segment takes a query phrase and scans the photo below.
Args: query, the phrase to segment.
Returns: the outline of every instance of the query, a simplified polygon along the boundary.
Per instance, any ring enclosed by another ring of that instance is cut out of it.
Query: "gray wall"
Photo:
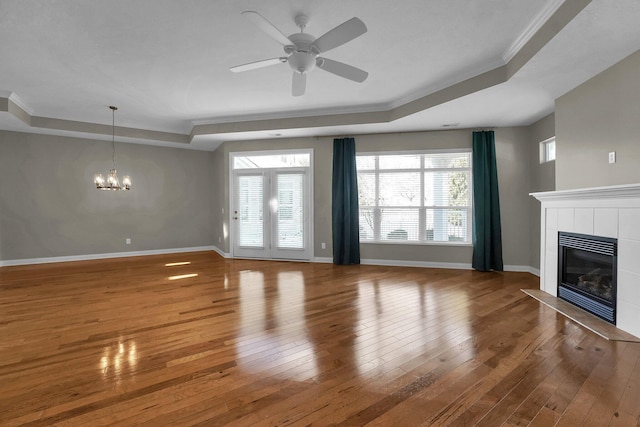
[[[504,263],[508,265],[529,266],[529,261],[529,171],[529,136],[527,128],[502,128],[495,130],[503,228]],[[228,208],[229,152],[235,152],[280,149],[314,148],[314,232],[315,240],[314,257],[332,257],[331,235],[331,201],[332,137],[318,137],[234,142],[226,142],[213,155],[221,157],[224,164],[223,204]],[[471,130],[451,130],[447,131],[362,135],[355,136],[357,152],[417,150],[471,147]],[[447,263],[470,263],[473,249],[469,246],[368,244],[361,244],[361,256],[365,259],[432,262]],[[228,225],[229,215],[224,215],[223,224],[216,227],[218,235],[214,236],[217,243],[219,237],[224,239],[223,231]],[[229,242],[227,238],[219,248],[229,253]],[[327,242],[326,250],[321,249],[321,242]]]
[[[133,190],[126,192],[99,191],[95,189],[92,176],[96,173],[106,174],[111,166],[111,142],[0,131],[0,259],[8,260],[109,253],[131,251],[168,249],[209,245],[213,244],[211,153],[198,151],[131,144],[116,144],[116,161],[120,178],[128,173],[133,181]],[[132,245],[124,245],[127,237],[132,239]]]
[[[117,144],[117,163],[121,176],[128,172],[132,177],[134,188],[129,192],[96,191],[91,179],[96,172],[106,173],[110,166],[111,149],[110,142],[0,131],[0,259],[7,260],[95,254],[214,245],[229,253],[228,221],[229,153],[235,151],[312,148],[314,152],[314,256],[330,258],[332,254],[331,237],[331,199],[332,137],[300,138],[225,143],[214,153],[130,144]],[[504,260],[506,265],[529,266],[530,252],[528,193],[530,184],[529,129],[523,127],[495,129],[503,229]],[[470,148],[471,130],[365,135],[355,136],[358,152],[413,150],[447,148]],[[362,258],[367,259],[449,263],[471,263],[471,246],[362,244]],[[126,236],[132,239],[132,245],[125,245]],[[326,241],[326,250],[320,247]]]
[[[640,74],[640,50],[556,100],[556,126],[557,148],[556,173],[557,190],[635,183],[640,182],[640,169],[638,165],[640,158],[640,86],[638,78]],[[617,164],[608,164],[608,155],[610,151],[617,151]]]
[[[530,142],[529,153],[530,175],[530,183],[529,192],[551,191],[555,190],[555,160],[540,164],[540,142],[549,139],[555,135],[555,115],[551,114],[538,121],[529,127]],[[529,197],[530,221],[530,258],[529,265],[537,269],[540,269],[540,255],[541,251],[540,244],[540,211],[541,205],[539,201],[533,197]]]
[[[530,237],[529,233],[530,225],[530,215],[528,193],[530,183],[529,144],[529,133],[527,127],[515,127],[495,129],[496,150],[501,209],[503,252],[504,265],[529,266],[530,256]]]
[[[211,186],[210,188],[212,196],[212,215],[211,219],[212,227],[212,244],[217,247],[220,251],[225,252],[225,229],[224,227],[228,204],[225,199],[226,192],[224,187],[225,179],[225,166],[223,150],[215,150],[211,155]]]

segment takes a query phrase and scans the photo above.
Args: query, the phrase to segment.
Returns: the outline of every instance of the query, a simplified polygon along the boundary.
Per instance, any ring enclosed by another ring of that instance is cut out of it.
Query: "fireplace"
[[[575,305],[615,325],[616,321],[616,292],[617,270],[617,239],[574,233],[558,232],[558,297]]]
[[[640,183],[593,188],[571,189],[533,194],[541,203],[541,238],[540,289],[557,298],[559,289],[559,232],[576,233],[587,235],[603,236],[612,239],[609,243],[616,243],[612,271],[615,278],[615,291],[612,286],[612,296],[616,294],[615,303],[607,308],[612,309],[616,327],[640,338]]]

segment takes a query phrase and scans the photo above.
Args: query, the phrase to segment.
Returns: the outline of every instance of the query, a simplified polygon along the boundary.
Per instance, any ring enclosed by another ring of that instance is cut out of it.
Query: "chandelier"
[[[112,111],[112,158],[113,168],[109,170],[106,181],[102,174],[96,174],[94,177],[94,182],[97,189],[106,190],[131,190],[131,180],[129,176],[124,176],[121,185],[117,176],[117,173],[115,161],[115,112],[118,108],[115,106],[108,106]]]

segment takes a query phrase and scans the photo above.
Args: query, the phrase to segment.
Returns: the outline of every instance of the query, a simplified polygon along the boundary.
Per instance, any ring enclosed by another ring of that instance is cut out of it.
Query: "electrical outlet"
[[[321,248],[324,249],[326,249],[326,243],[324,242],[321,243]]]
[[[131,238],[127,238],[126,237],[125,242],[127,245],[131,244]]]
[[[615,163],[616,163],[616,152],[614,151],[608,153],[608,160],[610,164]]]

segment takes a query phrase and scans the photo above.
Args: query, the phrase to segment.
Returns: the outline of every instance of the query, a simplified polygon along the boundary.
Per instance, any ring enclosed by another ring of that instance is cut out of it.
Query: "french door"
[[[310,260],[312,253],[310,206],[311,199],[309,168],[290,168],[233,170],[232,235],[233,256],[269,259],[283,259]]]

